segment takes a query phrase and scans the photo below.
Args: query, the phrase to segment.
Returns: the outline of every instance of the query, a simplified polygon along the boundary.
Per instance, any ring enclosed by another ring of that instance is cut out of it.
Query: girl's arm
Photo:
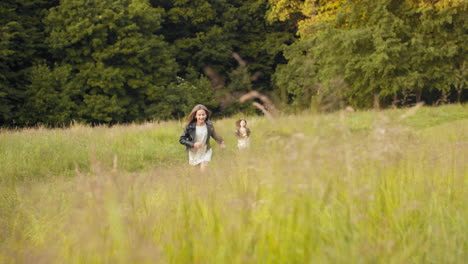
[[[218,144],[223,144],[224,142],[223,138],[217,134],[214,128],[214,126],[212,126],[211,135],[215,140]]]
[[[184,129],[184,131],[180,137],[179,142],[179,143],[189,147],[192,148],[194,145],[190,137],[190,135],[187,129]]]

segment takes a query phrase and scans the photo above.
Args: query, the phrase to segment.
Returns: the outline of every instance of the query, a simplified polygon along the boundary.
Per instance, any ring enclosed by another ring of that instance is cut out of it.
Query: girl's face
[[[241,127],[245,127],[246,125],[246,123],[243,119],[241,122],[240,120],[240,125]]]
[[[205,111],[203,110],[198,110],[196,113],[196,117],[195,115],[197,122],[199,122],[201,123],[205,121],[207,116]]]

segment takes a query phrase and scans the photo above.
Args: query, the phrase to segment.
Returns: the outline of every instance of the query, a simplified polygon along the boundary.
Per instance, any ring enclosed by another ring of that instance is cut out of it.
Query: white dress
[[[240,127],[242,128],[239,128],[238,148],[240,149],[244,149],[249,148],[250,144],[250,140],[248,134],[247,136],[247,132],[246,128]]]
[[[208,134],[207,128],[206,124],[202,126],[196,126],[196,131],[194,143],[199,142],[203,144],[204,145],[200,148],[194,150],[190,149],[189,152],[189,164],[194,166],[199,164],[203,162],[207,162],[211,161],[212,151],[212,149],[207,150],[207,145],[206,145]]]

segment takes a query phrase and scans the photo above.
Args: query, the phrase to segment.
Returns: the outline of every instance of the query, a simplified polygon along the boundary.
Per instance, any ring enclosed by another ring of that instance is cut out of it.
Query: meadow
[[[247,117],[252,133],[250,150],[237,151],[234,122],[239,116],[214,121],[215,127],[225,139],[227,148],[223,150],[213,142],[214,156],[205,174],[187,165],[183,146],[178,143],[183,123],[175,121],[113,126],[90,127],[77,124],[65,129],[36,128],[16,130],[0,130],[0,263],[465,263],[468,258],[468,197],[466,192],[468,179],[468,105],[448,105],[444,106],[386,110],[380,112],[366,111],[319,114],[313,112],[280,116],[272,122],[262,117]]]

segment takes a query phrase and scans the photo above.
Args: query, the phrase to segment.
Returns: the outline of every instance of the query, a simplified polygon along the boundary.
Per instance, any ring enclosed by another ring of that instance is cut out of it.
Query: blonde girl
[[[214,138],[221,148],[225,148],[224,140],[216,133],[212,121],[210,120],[211,112],[208,108],[198,103],[192,110],[188,116],[185,123],[183,132],[179,140],[180,143],[186,146],[186,152],[188,152],[189,164],[193,166],[199,166],[203,170],[208,164],[211,161],[212,151],[210,144],[210,137]]]

